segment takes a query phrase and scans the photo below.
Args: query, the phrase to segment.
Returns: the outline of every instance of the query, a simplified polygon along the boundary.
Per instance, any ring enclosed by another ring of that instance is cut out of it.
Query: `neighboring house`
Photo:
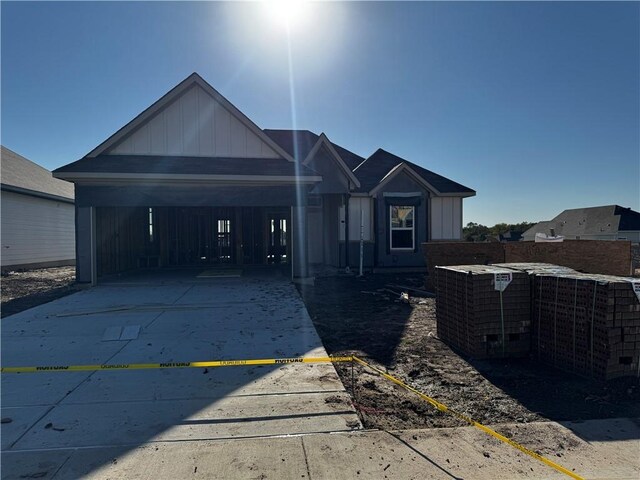
[[[616,205],[603,206],[565,210],[552,220],[540,222],[523,233],[523,241],[534,241],[536,233],[559,235],[569,239],[598,240],[628,240],[635,243],[640,241],[640,212]]]
[[[0,163],[1,199],[1,228],[0,233],[1,239],[0,262],[3,270],[70,265],[75,263],[76,254],[75,249],[74,188],[73,184],[53,177],[51,172],[8,149],[2,146]]]
[[[495,237],[498,241],[503,243],[510,242],[520,241],[522,238],[523,232],[519,231],[511,231],[511,230],[504,233],[499,234]]]
[[[53,175],[76,183],[77,235],[77,280],[94,283],[101,276],[148,266],[164,267],[227,264],[241,265],[290,264],[293,278],[308,277],[310,264],[341,267],[358,265],[361,217],[365,244],[365,266],[425,266],[419,244],[428,240],[462,239],[462,198],[474,195],[474,191],[380,149],[366,159],[331,142],[325,134],[318,135],[305,130],[262,130],[205,81],[195,72],[79,161],[57,169]]]

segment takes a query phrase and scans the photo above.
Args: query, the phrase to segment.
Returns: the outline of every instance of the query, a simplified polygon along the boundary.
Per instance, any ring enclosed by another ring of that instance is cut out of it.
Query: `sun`
[[[308,3],[307,0],[265,0],[265,4],[268,14],[277,25],[284,27],[290,30],[299,26],[305,19],[307,12]]]

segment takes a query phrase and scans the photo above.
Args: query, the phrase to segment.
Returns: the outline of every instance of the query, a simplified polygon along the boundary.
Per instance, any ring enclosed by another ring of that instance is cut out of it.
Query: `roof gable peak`
[[[87,158],[110,152],[130,154],[192,154],[204,156],[246,156],[274,158],[280,157],[290,161],[294,161],[292,157],[274,141],[251,120],[200,76],[197,72],[193,72],[159,99],[88,154]],[[217,135],[222,135],[222,146],[219,150],[214,144]],[[173,107],[172,118],[156,119],[161,115],[165,115]],[[139,138],[132,140],[130,145],[117,149],[140,132]],[[221,116],[219,129],[213,117],[219,111]],[[170,140],[177,142],[178,147],[168,146]],[[205,138],[201,140],[199,136],[204,127]],[[174,109],[178,101],[184,103]],[[237,148],[233,149],[234,135]],[[186,122],[191,128],[185,127]],[[162,139],[163,135],[169,139]]]

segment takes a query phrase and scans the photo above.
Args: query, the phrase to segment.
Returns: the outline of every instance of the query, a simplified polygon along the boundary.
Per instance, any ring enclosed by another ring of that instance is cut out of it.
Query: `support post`
[[[309,276],[308,263],[307,228],[307,218],[306,205],[297,205],[291,207],[291,214],[293,226],[292,237],[292,274],[294,279],[299,278],[306,278]]]
[[[360,212],[360,239],[359,272],[359,277],[363,277],[363,266],[364,244],[364,233],[363,214],[363,210],[361,207]]]
[[[76,278],[79,283],[91,284],[95,285],[97,281],[97,267],[96,254],[97,250],[96,231],[96,211],[95,207],[76,207]]]
[[[350,264],[349,251],[350,247],[349,228],[349,201],[350,197],[349,193],[344,195],[345,211],[345,227],[344,225],[345,231],[345,272],[350,274]]]

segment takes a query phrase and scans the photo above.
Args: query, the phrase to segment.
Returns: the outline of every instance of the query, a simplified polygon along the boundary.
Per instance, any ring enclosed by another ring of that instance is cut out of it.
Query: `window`
[[[415,234],[414,223],[415,207],[411,206],[390,206],[390,248],[393,250],[414,250],[415,246]]]

